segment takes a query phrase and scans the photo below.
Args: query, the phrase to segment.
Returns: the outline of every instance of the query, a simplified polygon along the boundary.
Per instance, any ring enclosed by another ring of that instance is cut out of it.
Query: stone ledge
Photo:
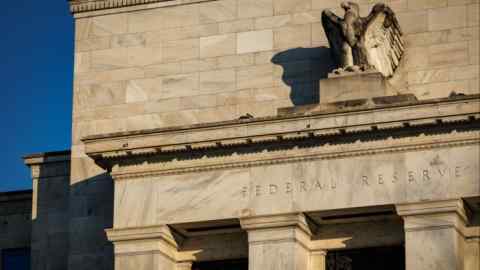
[[[160,4],[163,6],[170,6],[188,4],[210,1],[217,1],[215,0],[68,0],[70,4],[70,10],[72,14],[84,13],[96,11],[100,11],[118,8],[126,8],[136,6],[142,6],[145,8],[151,8],[148,4]]]
[[[70,161],[70,154],[71,154],[70,150],[63,150],[65,151],[60,151],[46,152],[30,154],[23,156],[24,163],[29,166],[33,165],[37,165],[47,163],[66,162]]]
[[[299,106],[282,108],[278,109],[278,115],[285,116],[295,114],[301,114],[316,113],[332,111],[346,111],[365,110],[369,109],[402,106],[417,104],[423,104],[412,94],[403,94],[405,95],[381,96],[368,98],[354,99],[343,101],[338,101],[334,102]]]
[[[166,226],[157,226],[153,227],[132,228],[112,229],[106,229],[105,231],[107,235],[108,240],[112,242],[127,241],[131,241],[149,239],[162,239],[169,243],[173,246],[177,247],[177,244],[170,229]]]
[[[145,155],[201,149],[230,147],[255,143],[263,143],[293,139],[332,135],[340,135],[350,133],[367,132],[377,130],[388,130],[425,125],[445,124],[480,119],[480,98],[464,100],[449,100],[442,103],[410,103],[406,105],[393,107],[363,108],[355,110],[339,110],[329,113],[313,113],[309,115],[292,115],[260,119],[239,120],[199,125],[177,127],[155,130],[136,131],[132,132],[91,136],[82,139],[86,146],[86,153],[93,157],[112,158],[131,155]]]
[[[251,119],[158,130],[89,137],[84,140],[86,152],[97,164],[111,173],[115,180],[158,175],[178,174],[223,169],[241,168],[323,159],[335,159],[376,154],[470,145],[479,143],[480,121],[480,98],[448,99],[438,103],[415,102],[400,106],[391,106],[332,113],[316,113],[309,115],[292,115],[262,119]],[[137,162],[128,162],[133,159]]]

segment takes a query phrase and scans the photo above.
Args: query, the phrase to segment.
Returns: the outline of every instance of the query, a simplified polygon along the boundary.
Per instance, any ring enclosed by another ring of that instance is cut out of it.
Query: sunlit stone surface
[[[75,61],[72,151],[28,155],[24,161],[32,169],[33,189],[31,226],[31,247],[32,269],[199,270],[336,270],[340,269],[449,270],[456,269],[475,270],[479,269],[480,209],[480,157],[479,32],[478,1],[384,1],[395,13],[403,32],[405,51],[393,76],[387,78],[374,72],[332,76],[335,65],[321,21],[322,11],[332,9],[341,16],[340,1],[308,0],[124,0],[71,0],[70,4],[75,20]],[[367,16],[375,2],[354,1],[360,3],[361,16]],[[10,229],[1,230],[2,239],[16,239]]]

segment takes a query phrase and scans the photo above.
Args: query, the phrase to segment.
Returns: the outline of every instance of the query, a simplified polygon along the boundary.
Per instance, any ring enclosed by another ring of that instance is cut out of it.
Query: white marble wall
[[[429,200],[441,200],[460,197],[478,196],[480,191],[479,145],[396,153],[328,160],[311,161],[229,170],[225,170],[168,176],[133,178],[115,182],[115,217],[114,226],[118,228],[222,219],[303,211],[312,211],[413,202]]]

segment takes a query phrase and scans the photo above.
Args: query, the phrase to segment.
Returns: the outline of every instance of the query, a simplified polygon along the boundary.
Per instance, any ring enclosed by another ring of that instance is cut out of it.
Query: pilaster
[[[464,269],[464,261],[465,239],[463,232],[468,220],[468,210],[461,199],[452,200],[396,205],[398,214],[404,218],[406,261],[406,270],[441,270]]]

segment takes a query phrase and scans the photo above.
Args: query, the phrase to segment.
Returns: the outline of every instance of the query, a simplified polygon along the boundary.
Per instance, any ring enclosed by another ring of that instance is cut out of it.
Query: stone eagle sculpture
[[[366,17],[361,17],[359,11],[359,5],[352,2],[342,2],[341,7],[346,11],[343,19],[339,17],[329,10],[322,11],[322,23],[329,42],[330,47],[334,57],[340,66],[340,68],[333,71],[338,74],[348,71],[363,71],[371,69],[375,69],[386,77],[391,77],[398,66],[404,52],[404,43],[402,39],[402,31],[394,13],[389,7],[384,4],[379,3],[374,6],[370,14]]]

